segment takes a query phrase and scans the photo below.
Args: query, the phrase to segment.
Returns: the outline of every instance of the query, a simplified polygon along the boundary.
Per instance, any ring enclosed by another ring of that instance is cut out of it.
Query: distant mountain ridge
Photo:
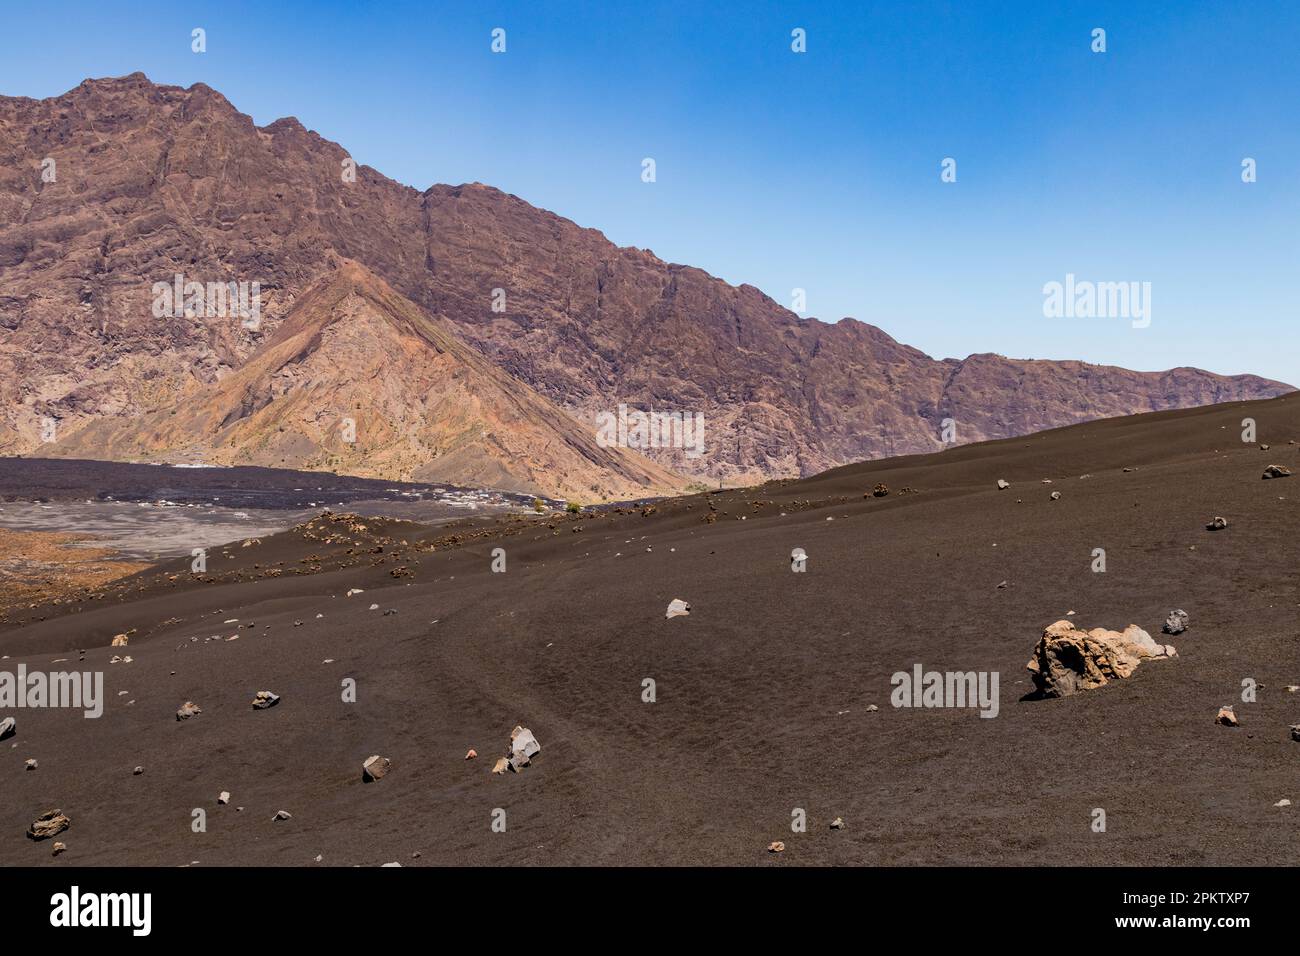
[[[390,181],[289,117],[259,128],[212,88],[157,86],[140,75],[87,81],[62,96],[41,100],[0,97],[0,452],[115,457],[134,449],[166,457],[187,446],[221,458],[257,453],[259,464],[369,469],[358,474],[522,483],[517,487],[589,497],[621,496],[633,488],[682,487],[692,479],[733,481],[812,473],[866,457],[937,450],[944,418],[954,419],[961,442],[1010,436],[1099,417],[1275,396],[1292,387],[1254,376],[1222,376],[1187,367],[1149,374],[1076,362],[1026,361],[985,354],[938,361],[855,319],[829,324],[796,316],[751,285],[734,287],[696,268],[664,262],[646,250],[616,247],[601,235],[483,184],[415,189]],[[299,298],[343,268],[371,310],[354,321],[377,332],[407,377],[446,400],[429,404],[378,376],[349,383],[322,355],[366,365],[367,336],[354,334],[350,352],[316,351],[316,363],[271,360]],[[595,442],[598,418],[620,406],[703,414],[706,451],[693,459],[678,448],[608,449]],[[179,274],[200,282],[256,281],[261,289],[261,320],[254,329],[227,316],[153,315],[151,288]],[[372,453],[349,458],[313,416],[337,415],[327,401],[346,400],[375,412]],[[238,387],[261,395],[257,402],[229,404]],[[55,420],[57,441],[42,442],[42,426]],[[427,322],[445,341],[409,331]],[[383,316],[407,316],[405,334]],[[412,353],[396,346],[408,338],[424,344]],[[517,401],[514,417],[490,406]]]

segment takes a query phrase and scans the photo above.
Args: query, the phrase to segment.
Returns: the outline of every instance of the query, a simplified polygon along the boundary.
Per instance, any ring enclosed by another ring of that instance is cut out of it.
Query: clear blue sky
[[[938,358],[990,350],[1015,357],[1078,358],[1148,370],[1189,364],[1225,373],[1254,372],[1300,385],[1295,280],[1300,271],[1300,4],[1294,0],[1126,2],[864,0],[854,3],[461,2],[457,3],[11,3],[2,10],[0,93],[41,97],[62,93],[85,78],[143,71],[158,83],[212,85],[261,125],[290,114],[385,174],[421,189],[435,183],[486,182],[670,261],[694,264],[733,283],[750,282],[787,305],[794,287],[807,289],[808,313],[827,320],[853,315]],[[1123,319],[1044,318],[1042,286],[1071,272],[1084,279],[1152,282],[1152,324],[1139,330]],[[790,52],[792,28],[807,29],[808,53]],[[1241,183],[1242,158],[1258,160],[1258,183]],[[957,159],[957,183],[940,183],[942,158]],[[193,27],[207,29],[208,52],[190,52]],[[504,56],[488,49],[494,27],[508,31]],[[656,159],[658,182],[641,182],[642,157]],[[1092,28],[1107,30],[1107,53],[1090,51]]]

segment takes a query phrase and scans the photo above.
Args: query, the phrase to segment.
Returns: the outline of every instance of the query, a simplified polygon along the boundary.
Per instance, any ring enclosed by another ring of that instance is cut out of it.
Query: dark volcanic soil
[[[164,498],[177,503],[209,503],[215,498],[230,508],[301,509],[315,504],[380,500],[406,500],[411,494],[426,493],[432,488],[456,488],[445,483],[409,483],[336,474],[250,466],[199,468],[89,460],[0,457],[0,501],[15,500],[61,501],[110,498],[120,501],[156,501]],[[508,499],[531,502],[532,496],[505,494]]]
[[[1260,480],[1271,462],[1299,471],[1300,394],[1269,401],[1111,420],[928,456],[850,466],[810,479],[575,518],[492,518],[434,530],[403,522],[335,519],[211,555],[206,575],[190,575],[187,561],[159,567],[72,606],[32,610],[48,619],[0,630],[1,669],[78,667],[105,671],[106,711],[97,721],[68,710],[12,710],[18,734],[0,744],[0,864],[190,864],[411,864],[1294,864],[1300,859],[1300,748],[1287,729],[1300,721],[1300,606],[1294,558],[1300,479]],[[1030,687],[1024,667],[1044,626],[1071,612],[1082,627],[1140,625],[1155,636],[1173,607],[1191,613],[1174,660],[1145,662],[1130,679],[1062,700],[1020,702]],[[1000,713],[893,708],[890,675],[919,664],[926,669],[1000,672]],[[516,722],[532,728],[544,749],[521,774],[490,774]],[[34,817],[57,806],[72,818],[63,856],[23,836]],[[360,780],[367,755],[389,756],[393,772],[374,784]],[[1241,442],[1241,419],[1254,416],[1268,451]],[[256,712],[249,703],[259,689],[283,695],[278,707]],[[1239,728],[1215,725],[1217,708],[1234,703]],[[673,597],[691,602],[690,617],[664,619]],[[790,573],[792,549],[808,552],[807,573]],[[174,712],[189,699],[204,713],[179,723]],[[1246,678],[1263,685],[1254,704],[1240,701]],[[807,810],[808,832],[791,833],[793,809]],[[506,573],[490,571],[493,547],[507,552]],[[1093,549],[1106,549],[1107,573],[1092,573]],[[112,634],[132,629],[129,648],[108,648]],[[1093,808],[1106,810],[1107,832],[1092,833]],[[656,681],[657,703],[642,703],[643,679]],[[207,832],[191,831],[194,808],[206,810]],[[342,701],[343,679],[356,680],[356,703]],[[506,832],[491,830],[494,808],[506,811]],[[1215,514],[1230,519],[1224,532],[1203,530]],[[880,481],[891,494],[863,498]]]

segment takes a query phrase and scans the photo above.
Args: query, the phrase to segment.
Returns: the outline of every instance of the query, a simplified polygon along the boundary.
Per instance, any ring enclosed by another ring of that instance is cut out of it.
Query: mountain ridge
[[[208,85],[162,86],[139,74],[87,82],[46,100],[0,97],[0,399],[0,452],[31,452],[39,445],[40,421],[52,417],[68,435],[105,416],[136,415],[166,407],[191,387],[230,375],[262,349],[298,298],[341,258],[359,263],[429,317],[449,323],[462,341],[593,433],[596,417],[622,405],[703,413],[708,451],[692,461],[675,448],[641,449],[659,467],[701,479],[737,482],[810,474],[853,460],[940,449],[944,419],[954,420],[957,443],[1005,437],[1096,418],[1279,395],[1292,387],[1255,376],[1222,376],[1189,367],[1145,373],[1073,361],[1017,360],[981,352],[962,359],[935,359],[856,318],[829,322],[797,316],[750,284],[732,285],[693,266],[666,262],[647,249],[612,244],[603,234],[484,184],[405,186],[360,163],[347,182],[348,152],[287,116],[260,127]],[[148,312],[148,287],[177,273],[203,281],[258,280],[263,301],[260,330],[206,317],[153,319]],[[58,180],[43,184],[38,173],[46,157],[57,162]]]

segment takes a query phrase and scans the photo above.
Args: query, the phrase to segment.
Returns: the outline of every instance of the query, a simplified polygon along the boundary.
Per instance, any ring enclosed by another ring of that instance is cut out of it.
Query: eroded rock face
[[[625,403],[634,410],[672,406],[706,416],[705,454],[688,460],[679,448],[649,449],[658,467],[728,479],[809,474],[865,458],[939,450],[942,418],[961,421],[963,441],[983,441],[1106,416],[1280,395],[1289,388],[1254,376],[1223,377],[1187,367],[1153,374],[1072,362],[1016,360],[990,354],[938,361],[863,322],[802,319],[751,285],[733,286],[696,268],[663,261],[648,250],[615,246],[601,234],[479,183],[414,190],[361,165],[353,183],[337,174],[348,152],[286,117],[260,128],[219,93],[200,82],[186,89],[156,84],[140,74],[87,81],[57,98],[0,97],[0,327],[10,348],[0,356],[0,452],[124,458],[178,452],[189,440],[208,454],[264,455],[270,464],[319,469],[335,457],[342,471],[400,478],[407,474],[528,478],[513,462],[538,454],[537,483],[567,471],[576,493],[595,481],[613,489],[655,477],[590,441],[596,415]],[[258,328],[204,314],[152,316],[153,286],[178,274],[196,282],[259,281],[263,306]],[[410,419],[448,422],[458,411],[484,409],[472,426],[514,446],[495,456],[489,441],[460,455],[437,454],[458,436],[410,428],[389,442],[383,437],[410,424],[397,412],[435,385],[434,399]],[[331,400],[372,410],[354,446],[338,441],[336,428],[300,428],[292,399],[309,391],[320,378]],[[380,280],[315,303],[287,316],[342,259],[357,262]],[[524,428],[502,402],[512,397],[557,414],[563,428]],[[58,421],[58,440],[45,446],[40,433],[46,415]],[[487,290],[507,286],[506,311],[493,312]],[[328,370],[343,355],[359,387]],[[41,181],[41,162],[57,158],[57,180]],[[185,427],[167,420],[168,409],[187,411]],[[413,345],[442,335],[433,351]],[[555,456],[579,440],[581,454]],[[417,438],[428,450],[404,453]]]
[[[1038,697],[1063,697],[1105,685],[1113,680],[1129,677],[1144,659],[1176,657],[1174,646],[1158,644],[1147,632],[1135,625],[1129,625],[1122,633],[1098,627],[1084,632],[1068,620],[1060,620],[1046,628],[1027,666]]]

